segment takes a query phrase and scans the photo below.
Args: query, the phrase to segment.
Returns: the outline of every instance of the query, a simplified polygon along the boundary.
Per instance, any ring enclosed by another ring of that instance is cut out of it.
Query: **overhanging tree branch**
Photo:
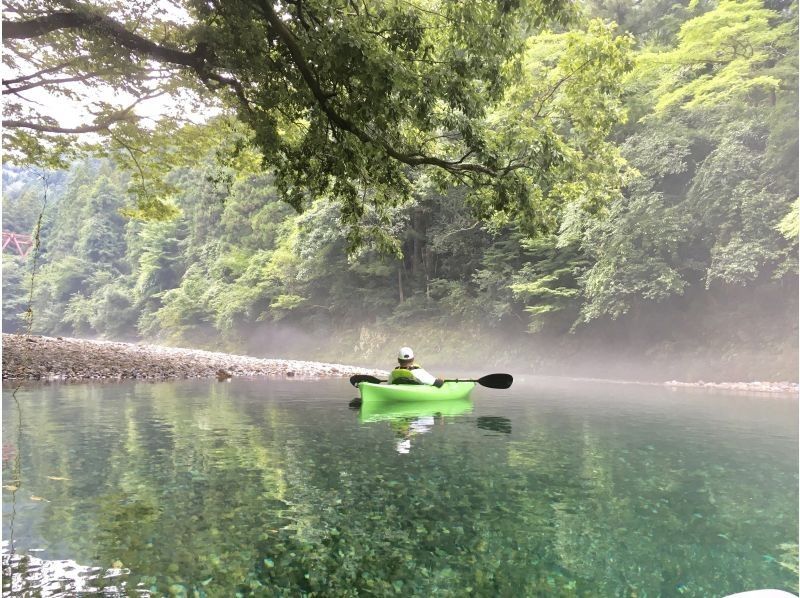
[[[50,85],[55,85],[64,83],[83,82],[98,76],[102,73],[96,72],[91,72],[83,75],[77,75],[72,77],[68,77],[52,79],[45,79],[37,81],[31,81],[17,85],[12,87],[8,81],[4,81],[3,84],[7,89],[3,90],[7,93],[16,93],[39,87]]]
[[[330,104],[329,99],[332,96],[323,90],[295,37],[278,14],[269,0],[262,0],[260,4],[262,12],[276,35],[288,50],[293,63],[321,109],[331,122],[341,130],[351,133],[362,142],[380,147],[391,157],[410,166],[432,165],[450,172],[471,172],[495,176],[502,174],[502,172],[481,164],[463,161],[468,155],[457,161],[450,161],[418,153],[404,153],[377,139],[338,113]]]
[[[27,75],[23,75],[15,78],[4,79],[3,84],[7,86],[25,82],[38,77],[42,77],[47,74],[53,73],[59,71],[72,64],[73,61],[66,61],[48,68],[43,69]]]
[[[3,127],[10,129],[15,128],[26,128],[45,133],[68,134],[77,134],[92,133],[108,131],[111,125],[118,121],[114,120],[106,121],[92,125],[86,125],[70,128],[18,120],[4,120],[2,122]]]
[[[160,45],[128,30],[119,22],[106,16],[75,11],[57,11],[44,16],[26,21],[14,21],[3,19],[3,38],[8,39],[28,39],[42,36],[57,30],[70,29],[79,29],[91,32],[110,39],[128,50],[162,61],[181,65],[194,69],[202,68],[202,59],[195,53],[183,51]]]
[[[50,124],[12,119],[2,121],[2,126],[9,129],[20,128],[25,128],[45,133],[66,134],[78,134],[104,132],[109,131],[111,126],[122,121],[133,120],[138,118],[132,111],[135,106],[143,101],[157,97],[164,92],[155,92],[141,97],[128,106],[107,116],[95,123],[90,125],[83,125],[76,127],[62,127]]]
[[[28,39],[41,36],[57,30],[81,27],[97,23],[102,17],[95,15],[91,16],[67,11],[57,11],[44,16],[24,21],[2,19],[3,37],[7,39]]]
[[[160,62],[178,65],[194,71],[205,84],[212,89],[230,86],[245,109],[250,109],[244,88],[236,79],[214,72],[215,65],[206,45],[200,44],[191,52],[164,46],[128,30],[119,22],[107,16],[78,11],[60,11],[25,21],[15,21],[3,19],[3,37],[7,40],[36,38],[61,29],[76,29],[92,33],[106,39],[131,52]],[[217,86],[208,85],[210,81],[217,82]]]
[[[138,56],[184,68],[192,72],[213,92],[228,86],[233,92],[241,106],[252,118],[253,114],[245,87],[240,80],[223,72],[213,52],[202,42],[190,51],[160,44],[127,29],[123,24],[111,17],[86,10],[77,4],[69,2],[70,10],[57,11],[44,16],[21,21],[3,19],[4,35],[7,40],[23,40],[43,36],[55,31],[71,29],[103,39]],[[502,177],[519,166],[509,164],[504,167],[493,166],[474,161],[466,161],[472,152],[467,153],[459,159],[450,160],[429,155],[422,151],[405,151],[392,144],[379,131],[371,132],[339,112],[330,101],[337,93],[324,89],[301,45],[271,0],[260,0],[258,5],[273,34],[288,52],[291,64],[295,67],[313,100],[334,128],[354,136],[362,143],[378,148],[391,158],[409,166],[435,166],[453,174],[470,174],[474,176]],[[74,133],[103,131],[112,121],[72,128],[64,128],[47,124],[12,120],[6,122],[9,127],[25,127],[45,132],[59,132]]]

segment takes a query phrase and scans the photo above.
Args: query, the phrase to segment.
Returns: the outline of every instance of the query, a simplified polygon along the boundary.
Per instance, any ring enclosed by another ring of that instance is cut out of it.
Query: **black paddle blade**
[[[367,375],[354,375],[349,378],[351,384],[356,387],[362,382],[366,382],[376,384],[383,382],[381,380],[373,376]]]
[[[510,374],[500,373],[495,373],[482,377],[475,382],[485,387],[497,389],[507,389],[513,384],[513,378]]]

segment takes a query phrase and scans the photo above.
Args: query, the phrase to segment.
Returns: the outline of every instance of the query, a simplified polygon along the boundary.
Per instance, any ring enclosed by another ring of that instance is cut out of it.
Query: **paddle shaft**
[[[510,387],[513,381],[513,377],[510,374],[498,373],[484,376],[478,379],[447,379],[443,382],[473,382],[489,388],[501,389],[505,389]],[[375,377],[367,375],[355,375],[350,378],[350,383],[356,386],[362,382],[367,382],[375,384],[386,382],[386,380],[381,380]]]

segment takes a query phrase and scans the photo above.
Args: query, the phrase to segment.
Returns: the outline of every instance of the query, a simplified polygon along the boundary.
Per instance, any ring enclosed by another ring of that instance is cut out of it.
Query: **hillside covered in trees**
[[[199,123],[163,120],[148,129],[133,129],[125,119],[88,153],[66,153],[57,132],[19,125],[6,136],[14,162],[3,168],[3,229],[30,234],[42,213],[41,245],[33,287],[33,331],[41,334],[158,342],[267,356],[315,358],[388,366],[397,344],[412,344],[426,365],[462,369],[482,364],[511,364],[525,372],[653,379],[797,379],[798,241],[798,151],[797,4],[781,1],[727,0],[675,3],[645,0],[639,3],[593,1],[584,6],[543,3],[523,14],[479,12],[488,2],[461,9],[423,2],[413,10],[394,3],[328,15],[316,4],[287,3],[292,19],[261,15],[286,51],[273,57],[274,71],[257,73],[234,51],[230,36],[237,34],[247,57],[246,14],[198,15],[226,32],[205,75],[239,102]],[[3,331],[23,331],[34,261],[3,253]],[[366,35],[365,21],[386,28]],[[267,81],[284,95],[266,97]],[[491,21],[494,34],[486,36],[480,19]],[[317,58],[296,61],[301,50]],[[294,71],[279,62],[294,59]]]

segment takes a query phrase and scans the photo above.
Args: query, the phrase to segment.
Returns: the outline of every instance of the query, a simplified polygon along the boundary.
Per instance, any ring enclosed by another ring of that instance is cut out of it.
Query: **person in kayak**
[[[414,354],[412,349],[408,347],[402,347],[398,353],[398,365],[389,375],[389,384],[419,384],[432,385],[438,388],[444,384],[443,380],[435,377],[414,362]]]

